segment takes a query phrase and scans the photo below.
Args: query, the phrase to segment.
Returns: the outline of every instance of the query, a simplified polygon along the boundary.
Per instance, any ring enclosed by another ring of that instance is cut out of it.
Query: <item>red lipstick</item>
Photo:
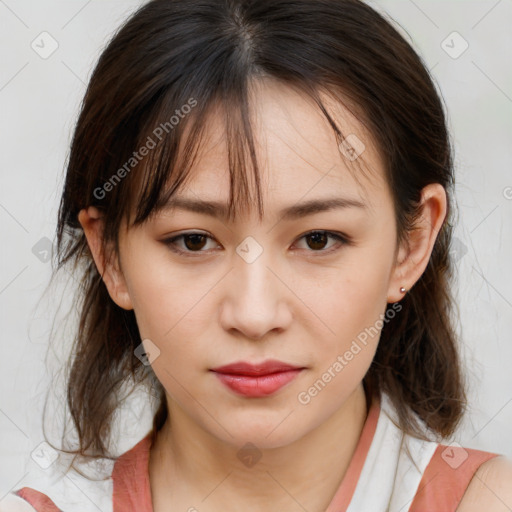
[[[295,366],[276,360],[268,360],[258,364],[253,364],[241,361],[211,369],[222,383],[235,392],[241,395],[249,397],[262,397],[270,395],[280,389],[296,377],[304,368]]]

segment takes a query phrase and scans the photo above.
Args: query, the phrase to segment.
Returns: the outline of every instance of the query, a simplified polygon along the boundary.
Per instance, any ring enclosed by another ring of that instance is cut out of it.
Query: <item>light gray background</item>
[[[0,0],[0,102],[1,184],[0,188],[1,262],[0,287],[1,341],[0,375],[2,390],[0,402],[0,499],[28,475],[32,453],[42,441],[42,409],[50,374],[62,363],[63,354],[52,353],[45,359],[54,312],[60,300],[68,304],[71,291],[62,287],[40,300],[50,277],[50,263],[42,261],[49,239],[53,239],[64,165],[78,107],[93,66],[104,44],[121,21],[142,2],[131,0],[47,1]],[[512,455],[512,271],[512,83],[511,48],[512,2],[508,0],[451,1],[441,0],[388,0],[371,4],[388,11],[433,72],[447,104],[456,150],[459,220],[454,251],[458,262],[459,278],[458,290],[464,355],[469,369],[471,410],[454,440],[462,445]],[[150,427],[150,412],[131,408],[125,413],[133,416],[123,423],[134,427],[123,431],[119,451],[130,448]],[[31,48],[32,41],[48,50],[50,41],[44,30],[59,44],[57,50],[45,60]],[[457,58],[452,58],[463,49],[463,40],[452,32],[457,31],[470,47]]]

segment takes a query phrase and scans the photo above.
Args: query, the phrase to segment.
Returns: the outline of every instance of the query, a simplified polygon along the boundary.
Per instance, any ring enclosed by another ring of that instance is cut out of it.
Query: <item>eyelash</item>
[[[194,251],[178,249],[176,246],[176,241],[180,239],[184,239],[186,236],[195,235],[203,236],[212,240],[215,240],[209,233],[203,232],[185,232],[171,238],[163,240],[163,243],[167,246],[174,252],[187,257],[196,257],[203,253],[208,253],[208,251]],[[352,244],[350,238],[342,234],[324,230],[312,230],[302,235],[299,239],[300,240],[308,236],[315,234],[324,234],[338,241],[343,246],[348,246]],[[330,254],[335,251],[341,248],[339,245],[338,247],[332,247],[328,249],[315,251],[316,250],[310,250],[306,252],[319,253],[322,255]]]

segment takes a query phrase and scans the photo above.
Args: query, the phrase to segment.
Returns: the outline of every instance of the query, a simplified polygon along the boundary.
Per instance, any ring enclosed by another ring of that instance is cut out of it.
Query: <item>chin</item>
[[[234,421],[221,423],[227,431],[220,429],[216,429],[218,438],[220,433],[220,440],[235,447],[237,450],[249,443],[261,450],[273,449],[284,447],[296,441],[308,433],[302,420],[297,426],[297,418],[293,418],[293,413],[287,418],[289,411],[277,414],[265,413],[266,418],[262,417],[258,418],[254,413],[248,411],[246,417],[240,416]],[[233,420],[234,415],[230,415]],[[227,433],[228,431],[232,436]]]

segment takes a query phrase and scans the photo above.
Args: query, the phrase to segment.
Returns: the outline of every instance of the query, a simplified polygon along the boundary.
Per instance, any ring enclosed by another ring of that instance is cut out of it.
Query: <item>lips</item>
[[[236,375],[259,376],[288,371],[300,369],[301,367],[290,365],[277,360],[268,360],[258,364],[252,364],[245,362],[237,362],[212,369],[212,371],[225,374]]]
[[[262,397],[270,395],[280,389],[295,378],[304,368],[288,364],[281,361],[273,360],[268,360],[258,364],[253,364],[245,362],[237,362],[211,369],[221,382],[237,394],[249,397]]]

